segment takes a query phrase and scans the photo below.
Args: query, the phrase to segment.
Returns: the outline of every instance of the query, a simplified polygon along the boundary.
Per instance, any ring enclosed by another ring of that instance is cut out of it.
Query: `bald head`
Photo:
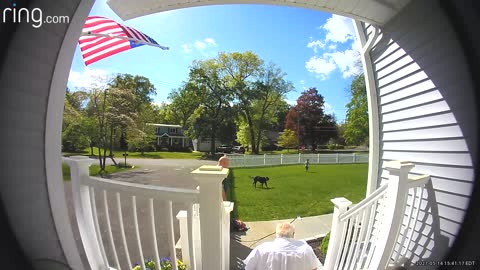
[[[290,223],[281,223],[276,225],[276,236],[278,237],[289,238],[293,238],[294,236],[295,230],[294,226]]]

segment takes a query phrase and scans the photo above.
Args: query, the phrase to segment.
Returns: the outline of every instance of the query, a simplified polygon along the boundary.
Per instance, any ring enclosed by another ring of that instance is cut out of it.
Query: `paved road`
[[[127,162],[140,168],[132,171],[117,173],[111,177],[116,180],[146,184],[186,188],[194,188],[197,186],[190,174],[191,171],[205,164],[211,165],[216,163],[215,161],[193,160],[177,160],[157,159],[153,160],[141,159],[128,159]],[[140,236],[144,258],[154,258],[154,247],[151,229],[151,222],[148,210],[148,199],[137,197],[136,202]],[[134,225],[134,218],[131,198],[121,197],[122,214],[126,233],[127,244],[129,253],[132,259],[132,264],[139,263],[140,257]],[[115,194],[107,194],[107,201],[113,236],[120,263],[122,269],[129,269],[126,257],[125,249],[122,243]],[[166,206],[165,202],[155,201],[155,221],[159,252],[160,256],[168,256],[168,238],[166,233],[167,223]],[[95,194],[99,220],[99,224],[108,259],[111,266],[115,266],[113,250],[109,242],[109,238],[106,224],[107,224],[102,195],[99,190]],[[71,182],[65,182],[65,192],[71,220],[73,224],[75,238],[81,250],[83,250],[74,213],[71,186]],[[173,210],[174,215],[186,206],[173,203]],[[178,224],[175,218],[175,241],[179,239]],[[82,254],[85,263],[86,261],[86,255]]]

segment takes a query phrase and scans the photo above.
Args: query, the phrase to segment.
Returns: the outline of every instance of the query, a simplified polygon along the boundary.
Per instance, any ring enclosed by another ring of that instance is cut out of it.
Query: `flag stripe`
[[[159,45],[156,41],[139,31],[130,27],[122,25],[110,19],[99,16],[89,16],[86,21],[82,31],[84,34],[79,39],[79,44],[86,66],[104,58],[138,46],[133,43],[140,43],[154,45]]]
[[[114,52],[118,50],[118,49],[123,47],[127,49],[129,49],[131,48],[129,43],[127,40],[126,42],[110,47],[99,52],[92,54],[89,55],[85,57],[84,58],[85,61],[89,61],[90,60],[98,57],[103,55],[107,55],[108,53],[108,56],[115,54],[111,52]]]
[[[130,47],[120,47],[113,50],[112,50],[108,52],[87,60],[85,60],[85,64],[88,65],[95,62],[110,56],[116,54],[130,49]]]
[[[109,39],[106,41],[101,43],[84,50],[82,50],[82,54],[86,57],[101,51],[108,48],[108,47],[115,46],[115,45],[127,42],[129,43],[130,42],[125,40],[119,39]]]

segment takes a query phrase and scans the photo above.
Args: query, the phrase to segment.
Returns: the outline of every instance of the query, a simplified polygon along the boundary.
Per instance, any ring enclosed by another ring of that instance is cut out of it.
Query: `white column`
[[[280,164],[283,165],[283,154],[281,154],[280,157]]]
[[[317,157],[317,163],[320,164],[320,155],[318,152]]]
[[[264,157],[263,162],[265,166],[266,164],[266,154],[264,154]]]
[[[222,221],[223,222],[222,227],[223,225],[222,242],[222,249],[225,251],[222,263],[223,267],[224,270],[230,269],[229,264],[230,266],[230,214],[232,210],[233,212],[234,202],[224,201],[223,203],[224,209]]]
[[[222,243],[222,235],[230,232],[224,232],[224,226],[222,226],[224,215],[224,208],[221,193],[222,186],[221,185],[222,180],[227,177],[229,170],[218,166],[210,166],[204,165],[192,172],[194,180],[198,182],[200,191],[199,197],[200,209],[200,227],[201,237],[204,241],[201,242],[202,252],[202,269],[207,270],[227,270],[228,268],[224,269],[222,265],[225,259],[227,253],[223,247],[226,243]]]
[[[389,171],[387,196],[385,209],[391,209],[391,211],[385,211],[384,223],[378,239],[378,243],[372,258],[370,266],[371,269],[385,269],[390,260],[391,255],[396,242],[405,212],[407,196],[408,196],[408,172],[414,167],[413,163],[397,161],[392,161],[385,164],[385,169]]]
[[[298,162],[300,165],[301,161],[301,153],[299,153],[298,156]]]
[[[325,259],[325,264],[323,270],[330,270],[334,269],[334,264],[337,257],[341,255],[340,251],[340,246],[341,238],[343,234],[343,224],[340,220],[340,216],[347,211],[352,202],[345,198],[341,197],[339,198],[335,198],[331,200],[334,205],[334,210],[331,229],[327,255]]]
[[[336,162],[338,165],[339,161],[339,153],[336,153]]]
[[[93,218],[89,187],[82,184],[82,179],[89,176],[89,166],[96,161],[84,156],[73,156],[69,158],[64,158],[64,161],[70,166],[71,174],[72,190],[75,213],[81,238],[89,264],[92,269],[107,269],[108,263],[103,260],[101,250],[99,244],[99,240],[95,231],[95,227]]]

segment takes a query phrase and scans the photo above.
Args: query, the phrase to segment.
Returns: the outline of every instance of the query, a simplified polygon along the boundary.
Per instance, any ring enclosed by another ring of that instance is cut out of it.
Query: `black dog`
[[[253,181],[253,183],[252,183],[255,187],[256,189],[256,183],[258,182],[262,184],[262,188],[264,187],[264,183],[267,188],[268,188],[267,182],[269,179],[269,177],[255,176],[256,177],[252,177]]]

